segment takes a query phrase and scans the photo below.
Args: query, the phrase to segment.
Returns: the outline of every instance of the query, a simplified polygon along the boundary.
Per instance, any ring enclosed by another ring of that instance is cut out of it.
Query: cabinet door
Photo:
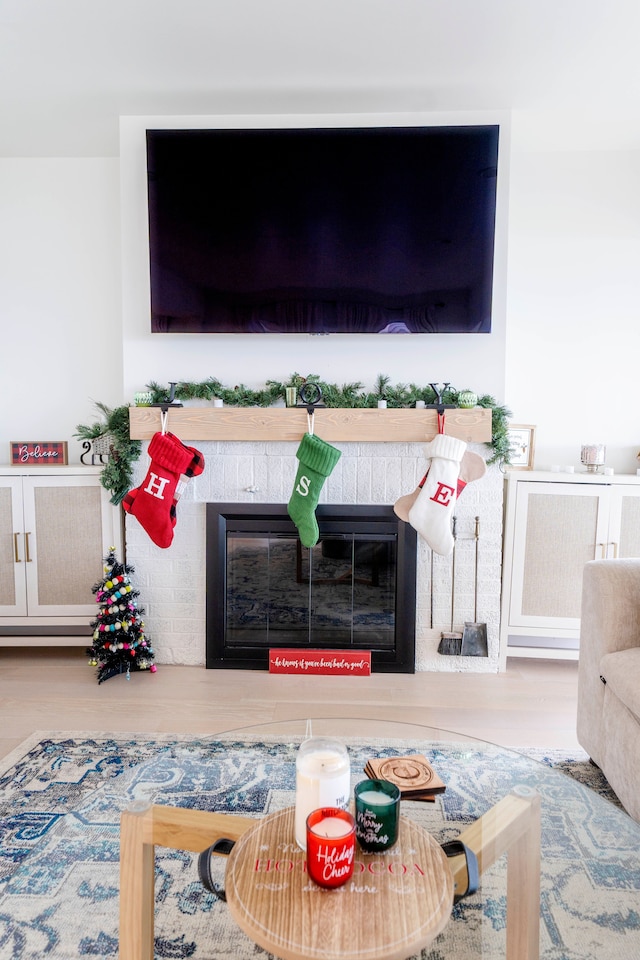
[[[611,501],[609,531],[604,555],[608,558],[620,557],[625,558],[633,558],[640,557],[640,485],[618,485],[611,488]]]
[[[25,562],[25,545],[22,510],[22,481],[20,477],[10,478],[0,477],[0,616],[23,616],[27,614]]]
[[[103,492],[96,477],[31,477],[23,479],[25,538],[28,544],[30,562],[25,564],[27,577],[28,611],[29,616],[95,616],[97,610],[92,587],[102,577],[103,558],[112,542],[106,542],[103,518]]]
[[[529,627],[535,635],[536,628],[547,628],[579,630],[583,569],[586,562],[601,556],[608,537],[609,488],[605,486],[556,483],[522,482],[517,485],[511,597],[508,623],[515,627]]]

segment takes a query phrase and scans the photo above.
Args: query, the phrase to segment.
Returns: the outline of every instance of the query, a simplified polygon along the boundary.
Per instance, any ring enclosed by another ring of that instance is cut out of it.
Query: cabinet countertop
[[[77,476],[81,475],[98,476],[102,471],[104,465],[86,465],[78,463],[79,464],[61,465],[56,466],[50,465],[43,466],[33,465],[20,465],[0,464],[0,476]]]
[[[573,473],[537,470],[536,471],[514,470],[507,469],[505,476],[509,483],[523,482],[527,481],[540,482],[567,483],[582,483],[603,485],[620,484],[640,484],[640,477],[636,474],[615,474],[611,475],[588,473],[582,469],[577,470]]]

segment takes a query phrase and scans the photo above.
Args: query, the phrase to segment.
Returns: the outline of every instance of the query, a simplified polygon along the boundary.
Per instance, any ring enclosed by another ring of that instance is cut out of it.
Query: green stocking
[[[292,494],[288,504],[288,513],[298,529],[300,540],[304,546],[311,547],[318,543],[319,531],[315,515],[315,511],[323,485],[340,458],[341,452],[317,436],[307,433],[303,437],[296,455],[300,461]]]

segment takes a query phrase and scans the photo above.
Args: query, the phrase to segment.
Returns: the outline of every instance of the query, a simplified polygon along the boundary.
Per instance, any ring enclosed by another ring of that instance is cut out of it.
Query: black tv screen
[[[160,333],[490,333],[499,127],[487,126],[352,128],[147,130],[147,147],[152,331]]]

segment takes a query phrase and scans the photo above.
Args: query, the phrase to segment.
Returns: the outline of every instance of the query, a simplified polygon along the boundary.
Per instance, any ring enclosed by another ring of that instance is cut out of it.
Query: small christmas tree
[[[154,674],[156,669],[151,641],[143,633],[144,623],[140,617],[145,611],[137,607],[136,599],[140,593],[131,586],[129,574],[134,572],[133,568],[118,561],[115,555],[115,548],[110,548],[104,567],[105,577],[92,588],[99,606],[98,617],[90,624],[93,629],[93,643],[88,652],[90,656],[89,665],[98,667],[97,674],[98,684],[117,674],[126,673],[126,680],[130,679],[130,670],[148,670]]]

